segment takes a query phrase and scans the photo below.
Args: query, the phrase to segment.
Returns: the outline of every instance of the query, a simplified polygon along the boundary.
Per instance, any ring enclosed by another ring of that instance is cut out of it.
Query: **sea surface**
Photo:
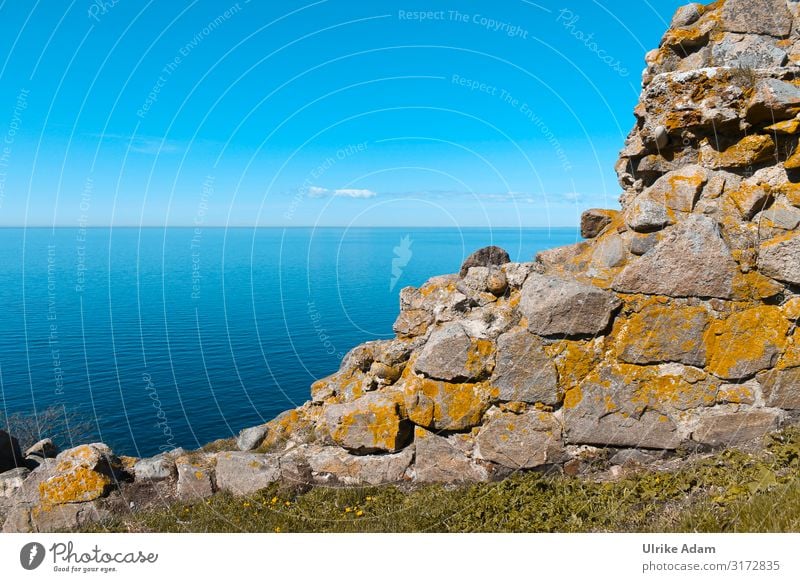
[[[393,337],[392,325],[399,311],[399,291],[406,286],[418,286],[432,276],[456,272],[464,258],[483,245],[495,244],[506,248],[514,261],[529,261],[540,250],[577,242],[578,229],[424,229],[404,228],[242,229],[180,228],[64,229],[0,229],[0,414],[42,415],[42,411],[66,412],[70,422],[83,432],[73,438],[105,441],[119,454],[146,456],[180,445],[188,449],[237,434],[240,429],[262,423],[308,399],[310,383],[337,370],[342,355],[361,342]]]

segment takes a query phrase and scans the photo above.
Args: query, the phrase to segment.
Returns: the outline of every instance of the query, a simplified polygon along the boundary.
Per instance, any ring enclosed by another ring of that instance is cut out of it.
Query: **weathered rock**
[[[792,19],[785,0],[762,0],[758,2],[753,2],[749,0],[726,0],[721,6],[720,22],[723,30],[731,32],[768,35],[781,38],[789,36],[792,26]]]
[[[216,483],[218,490],[227,491],[236,495],[248,495],[267,487],[281,478],[280,456],[276,454],[261,454],[246,452],[224,452],[217,455],[215,473]]]
[[[581,232],[581,236],[586,239],[592,239],[598,236],[615,218],[619,213],[611,210],[597,209],[589,209],[582,213],[580,225]]]
[[[425,334],[430,326],[433,322],[434,318],[430,312],[419,309],[401,311],[393,326],[393,330],[401,337],[417,337]]]
[[[731,191],[727,194],[739,210],[742,216],[746,220],[750,220],[770,204],[773,198],[771,188],[767,185],[759,183],[743,182],[738,189]]]
[[[678,362],[691,366],[703,367],[706,363],[706,349],[704,337],[710,322],[708,311],[702,307],[683,307],[659,304],[653,304],[632,315],[622,326],[616,340],[617,355],[622,361],[633,364],[651,364],[669,362]]]
[[[630,240],[630,253],[636,256],[642,256],[656,246],[659,241],[659,234],[651,233],[652,234],[638,235],[633,236]]]
[[[521,414],[502,414],[495,417],[482,428],[476,438],[476,457],[513,469],[527,469],[549,464],[556,464],[568,459],[561,436],[561,426],[552,414],[535,410]]]
[[[54,458],[58,455],[59,451],[58,447],[53,442],[51,439],[47,438],[39,441],[30,447],[24,452],[24,456],[27,457],[33,455],[44,458]]]
[[[768,122],[772,123],[776,121],[790,119],[796,116],[800,109],[800,88],[790,83],[772,78],[765,78],[757,82],[747,115],[748,122]],[[758,143],[757,136],[751,136],[749,142],[753,147]],[[763,146],[768,146],[768,142],[761,139]],[[772,143],[772,137],[768,140]],[[771,159],[767,156],[766,160]]]
[[[325,410],[325,418],[331,432],[332,439],[339,445],[351,451],[360,453],[393,452],[400,450],[407,444],[411,436],[411,428],[405,417],[401,406],[402,394],[398,392],[390,394],[381,392],[368,394],[353,402],[336,405],[328,405]]]
[[[505,274],[501,269],[491,269],[487,279],[487,290],[494,295],[498,297],[503,295],[508,288],[508,281]]]
[[[475,340],[469,337],[461,324],[454,322],[445,325],[435,330],[422,350],[414,366],[416,372],[423,374],[430,378],[447,381],[465,382],[478,380],[490,373],[494,366],[494,348],[491,342],[479,339]]]
[[[676,219],[674,212],[671,212],[664,204],[653,199],[643,194],[635,200],[627,213],[626,223],[633,231],[645,233],[660,230],[667,226],[675,223]]]
[[[670,24],[671,28],[685,27],[695,23],[700,18],[701,14],[702,4],[696,3],[691,3],[678,8]]]
[[[760,273],[766,276],[795,285],[800,285],[800,237],[794,232],[763,242],[760,246],[758,258],[758,268]]]
[[[700,196],[708,179],[708,172],[702,167],[695,165],[690,165],[671,172],[658,179],[643,195],[671,210],[682,212],[691,212]]]
[[[95,502],[69,504],[31,509],[24,506],[15,506],[9,514],[3,526],[3,533],[57,532],[73,530],[109,518],[112,514],[106,509],[101,507]]]
[[[613,289],[619,292],[678,297],[713,297],[728,299],[732,297],[734,275],[738,268],[713,219],[703,216],[691,215],[674,227],[656,247],[627,266],[614,281]]]
[[[692,440],[708,446],[716,447],[740,444],[759,439],[778,429],[781,416],[776,411],[768,410],[751,410],[720,414],[705,417],[701,419],[692,434]]]
[[[17,439],[4,430],[0,430],[0,473],[16,468],[23,464],[23,456],[20,450],[19,444]]]
[[[239,434],[236,442],[237,446],[240,451],[250,451],[258,448],[263,442],[267,435],[269,428],[266,424],[243,429]]]
[[[203,456],[199,458],[180,457],[176,463],[178,478],[176,492],[179,498],[186,501],[202,500],[212,496],[215,490],[214,483],[214,476],[213,457]]]
[[[470,457],[473,448],[473,444],[467,435],[457,434],[446,437],[440,436],[416,426],[414,439],[416,452],[414,465],[415,481],[426,483],[457,483],[488,482],[494,477],[495,472],[490,465],[475,460]]]
[[[405,407],[409,418],[414,424],[433,430],[462,431],[479,425],[484,414],[489,407],[492,399],[498,397],[499,391],[486,383],[470,384],[453,384],[413,375],[405,380]]]
[[[766,406],[788,410],[800,410],[800,368],[794,368],[783,370],[773,369],[758,375],[758,379],[763,391],[764,402]]]
[[[115,486],[122,468],[120,461],[106,445],[101,443],[85,444],[62,452],[55,458],[55,466],[46,469],[45,478],[39,485],[39,503],[42,508],[48,508],[62,504],[92,501],[108,494]]]
[[[615,311],[621,303],[612,293],[571,280],[536,274],[531,274],[522,289],[520,311],[528,320],[528,327],[531,332],[543,336],[555,336],[576,337],[596,335],[607,328]]]
[[[532,403],[540,402],[546,405],[554,406],[559,403],[558,376],[555,365],[544,351],[542,341],[525,329],[517,328],[500,336],[497,341],[497,364],[491,380],[492,385],[499,389],[498,399],[506,401],[516,401]]]
[[[460,271],[460,276],[464,277],[471,267],[481,267],[500,266],[505,264],[511,262],[510,258],[507,252],[501,248],[496,246],[488,246],[476,251],[467,258],[462,264]]]
[[[732,169],[745,168],[770,161],[776,161],[776,154],[775,143],[770,135],[750,135],[743,138],[738,142],[723,150],[718,150],[712,142],[707,142],[705,147],[700,150],[700,164],[711,169]],[[753,106],[753,116],[759,115],[762,110],[760,106]]]
[[[138,480],[150,480],[154,481],[172,478],[177,476],[177,471],[175,459],[178,455],[163,453],[153,457],[142,459],[136,462],[133,467],[134,476]]]
[[[414,447],[412,446],[396,454],[360,456],[350,454],[338,447],[322,447],[308,451],[308,459],[316,482],[324,484],[339,484],[351,486],[360,485],[375,485],[396,483],[404,481],[414,456]]]
[[[22,467],[0,473],[0,498],[7,498],[12,496],[17,491],[22,488],[24,481],[30,472],[27,468]]]
[[[760,69],[784,66],[788,59],[787,53],[775,44],[775,38],[761,36],[732,34],[727,33],[719,42],[715,43],[712,49],[712,58],[715,63],[724,63],[725,66],[743,69]]]
[[[718,377],[729,380],[738,380],[750,377],[761,371],[774,366],[786,345],[789,323],[777,306],[759,306],[735,313],[725,320],[714,322],[707,337],[707,349],[709,356],[708,370]]]

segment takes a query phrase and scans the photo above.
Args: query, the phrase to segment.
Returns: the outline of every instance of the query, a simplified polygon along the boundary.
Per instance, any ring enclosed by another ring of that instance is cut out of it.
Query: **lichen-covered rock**
[[[718,377],[729,380],[745,379],[774,366],[787,343],[789,324],[778,307],[770,306],[760,306],[734,313],[725,320],[714,322],[707,338],[707,349],[709,356],[709,371]]]
[[[559,403],[558,374],[552,359],[544,352],[542,341],[524,328],[516,328],[498,337],[497,343],[497,363],[490,383],[499,390],[498,399],[506,401],[517,401],[531,403],[539,402],[546,405],[554,406]]]
[[[44,509],[58,505],[91,501],[107,495],[115,485],[122,468],[120,461],[106,445],[101,443],[87,444],[63,451],[55,458],[55,466],[50,475],[39,484],[39,502]]]
[[[703,216],[691,215],[672,229],[654,248],[625,267],[613,283],[613,290],[624,293],[637,293],[675,297],[712,297],[726,299],[732,298],[734,276],[738,268],[713,219]]]
[[[723,30],[730,32],[770,35],[774,37],[783,38],[788,36],[792,27],[792,19],[785,0],[762,0],[755,2],[748,0],[725,0],[721,5],[720,19]]]
[[[581,236],[586,239],[592,239],[597,237],[616,217],[619,213],[617,211],[602,209],[590,209],[582,212],[580,224]]]
[[[414,439],[415,446],[414,475],[415,481],[426,483],[463,483],[486,482],[492,480],[498,472],[490,464],[481,462],[470,457],[475,446],[470,436],[462,434],[454,434],[446,437],[435,434],[420,427],[416,427]]]
[[[710,317],[707,308],[654,303],[632,315],[621,324],[616,340],[616,347],[619,359],[630,364],[652,364],[670,362],[678,362],[691,366],[704,367],[706,363],[706,346],[704,338],[710,323]]]
[[[759,439],[778,429],[781,418],[780,414],[773,410],[757,410],[743,411],[739,411],[707,416],[701,419],[692,434],[692,440],[704,445],[715,447],[745,443]]]
[[[520,311],[527,318],[529,331],[538,335],[547,336],[580,337],[598,334],[607,328],[614,312],[621,303],[612,293],[572,280],[537,274],[531,274],[522,289]]]
[[[330,435],[336,444],[348,450],[360,453],[395,452],[403,448],[409,441],[411,434],[411,428],[404,414],[402,392],[381,392],[368,394],[359,399],[349,403],[333,405],[328,405],[325,409],[325,419],[330,431]]]
[[[435,330],[422,350],[414,365],[416,371],[430,378],[452,382],[466,382],[478,380],[488,375],[494,367],[494,347],[490,341],[470,338],[461,323],[452,322]]]
[[[486,423],[476,437],[476,457],[513,469],[529,469],[543,465],[560,463],[568,459],[563,443],[560,424],[551,413],[534,410],[519,414],[499,414]]]
[[[488,383],[450,383],[429,379],[414,374],[405,379],[404,390],[405,395],[404,404],[409,418],[414,424],[433,430],[462,431],[479,425],[483,416],[493,400],[499,396],[499,391]]]
[[[215,474],[217,489],[239,495],[248,495],[267,487],[281,478],[280,456],[276,454],[260,454],[248,452],[221,452],[216,457]]]

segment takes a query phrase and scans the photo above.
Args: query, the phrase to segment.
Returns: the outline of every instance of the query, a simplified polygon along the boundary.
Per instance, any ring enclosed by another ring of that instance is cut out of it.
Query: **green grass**
[[[394,486],[340,489],[318,487],[291,498],[279,495],[276,486],[245,498],[219,494],[204,502],[176,505],[154,511],[130,515],[92,526],[88,531],[227,532],[605,532],[699,531],[704,532],[773,532],[800,531],[800,480],[796,477],[800,455],[800,432],[792,430],[773,435],[764,451],[757,454],[731,450],[689,463],[681,471],[667,473],[642,470],[615,482],[596,482],[583,478],[522,473],[498,483],[457,487],[427,486],[404,492]]]

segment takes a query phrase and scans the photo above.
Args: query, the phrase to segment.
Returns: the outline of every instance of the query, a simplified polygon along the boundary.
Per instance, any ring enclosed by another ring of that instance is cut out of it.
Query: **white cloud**
[[[563,193],[562,197],[564,200],[572,202],[577,202],[581,201],[583,197],[580,193],[574,192]]]
[[[366,189],[338,189],[334,191],[334,196],[341,197],[345,197],[362,199],[371,198],[377,196],[376,192]]]
[[[330,191],[326,188],[314,186],[310,186],[307,191],[308,195],[315,198],[322,197],[326,195]]]

